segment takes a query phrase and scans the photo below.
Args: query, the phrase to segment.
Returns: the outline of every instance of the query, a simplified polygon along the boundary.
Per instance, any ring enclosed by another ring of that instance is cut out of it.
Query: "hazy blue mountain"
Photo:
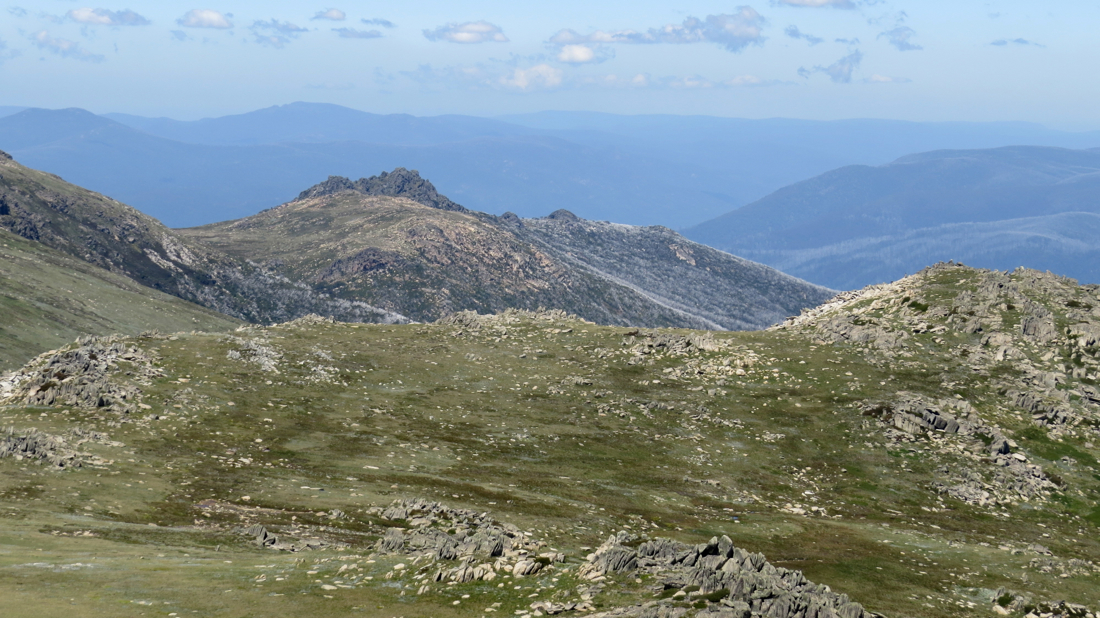
[[[234,146],[185,143],[156,136],[84,110],[50,110],[30,109],[0,120],[0,147],[30,166],[61,175],[68,180],[128,203],[174,227],[190,226],[246,216],[295,198],[300,190],[334,175],[358,178],[399,166],[418,170],[435,181],[440,190],[467,207],[493,213],[512,211],[523,216],[542,216],[567,204],[594,219],[640,222],[690,220],[669,211],[669,204],[715,212],[725,212],[732,204],[708,193],[721,185],[721,178],[697,178],[697,170],[688,164],[671,164],[638,152],[604,146],[586,145],[549,135],[485,136],[436,144],[410,145],[351,141],[329,142],[291,142]]]
[[[608,114],[556,112],[492,119],[463,116],[422,117],[372,114],[329,104],[295,103],[237,115],[193,121],[114,114],[98,117],[80,110],[27,110],[0,119],[0,147],[33,165],[129,203],[173,225],[195,225],[251,214],[293,198],[299,189],[335,175],[357,178],[404,166],[430,176],[442,192],[471,209],[498,214],[511,210],[523,217],[538,217],[564,207],[588,219],[683,229],[757,200],[784,186],[846,164],[883,164],[908,153],[937,148],[980,148],[1024,143],[1077,148],[1100,146],[1100,133],[1063,133],[1027,123],[920,123],[873,120],[825,122],[777,119],[753,120],[692,116],[619,116]]]
[[[1100,281],[1100,149],[1082,150],[1020,146],[981,150],[937,151],[907,156],[883,166],[847,166],[784,188],[754,203],[685,231],[689,238],[774,267],[807,280],[836,289],[850,289],[895,279],[937,261],[954,260],[980,267],[1010,269],[1019,266],[1047,269],[1089,282]]]
[[[0,106],[0,118],[14,114],[24,110],[28,108],[16,106]]]
[[[515,124],[479,117],[452,115],[433,117],[418,117],[405,114],[379,115],[331,104],[298,102],[236,115],[190,121],[181,121],[165,118],[148,118],[124,114],[104,114],[107,118],[156,136],[188,143],[212,145],[248,145],[290,142],[327,142],[356,141],[402,145],[422,145],[460,141],[473,138],[530,135],[544,132]]]

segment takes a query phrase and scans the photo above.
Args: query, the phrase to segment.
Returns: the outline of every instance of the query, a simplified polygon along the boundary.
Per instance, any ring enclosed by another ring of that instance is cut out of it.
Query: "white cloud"
[[[597,58],[595,52],[591,47],[583,45],[563,45],[557,57],[559,61],[574,64],[579,64],[591,62]]]
[[[916,44],[910,43],[910,39],[917,33],[913,29],[906,26],[898,26],[893,29],[885,32],[880,33],[879,38],[886,37],[889,43],[900,51],[923,50],[922,46]]]
[[[829,8],[852,9],[856,8],[855,3],[850,0],[778,0],[777,4],[786,6],[812,8]]]
[[[250,28],[257,43],[274,47],[281,48],[302,33],[309,30],[288,22],[281,22],[274,19],[266,21],[255,21]]]
[[[505,86],[522,90],[549,89],[559,87],[562,83],[564,75],[562,70],[545,64],[541,64],[528,68],[515,68],[511,74],[502,77],[499,82]]]
[[[103,62],[104,56],[92,53],[85,50],[76,42],[69,40],[50,37],[47,31],[39,31],[32,39],[39,48],[55,53],[63,57],[92,62]]]
[[[697,90],[760,87],[791,84],[792,82],[764,79],[754,75],[743,75],[722,81],[716,81],[702,76],[696,75],[678,77],[674,76],[655,77],[647,73],[640,73],[633,76],[621,76],[613,74],[581,77],[572,82],[577,86],[600,88],[671,90]]]
[[[388,20],[380,18],[375,18],[371,19],[361,19],[362,24],[380,26],[386,28],[395,28],[396,26],[394,23]]]
[[[736,52],[751,44],[763,43],[762,27],[766,20],[756,11],[749,6],[741,6],[732,14],[709,15],[704,19],[688,17],[680,24],[670,24],[642,32],[633,30],[597,31],[584,35],[570,29],[561,30],[550,38],[549,44],[563,46],[595,43],[602,44],[657,44],[661,43],[678,44],[709,42],[720,44],[729,51]]]
[[[233,24],[229,21],[228,16],[217,11],[205,9],[192,9],[176,22],[181,26],[195,28],[203,28],[226,29],[232,28]]]
[[[336,21],[342,21],[346,19],[346,13],[341,10],[333,8],[331,8],[324,11],[318,11],[312,19],[317,20],[322,19]]]
[[[991,42],[990,45],[995,46],[1008,46],[1009,44],[1025,46],[1047,47],[1044,45],[1036,42],[1021,38],[1017,38],[1015,39],[1001,39]]]
[[[787,36],[792,38],[805,40],[810,46],[813,46],[823,42],[823,39],[810,34],[801,32],[797,26],[791,25],[784,30],[784,32]]]
[[[333,29],[341,38],[366,39],[381,38],[383,35],[379,30],[359,30],[351,28],[339,28],[337,29]]]
[[[812,69],[800,68],[797,73],[804,78],[809,78],[812,74],[821,72],[829,76],[830,80],[836,83],[850,83],[854,70],[858,67],[862,60],[863,54],[858,50],[856,50],[828,66],[816,66]]]
[[[67,12],[68,18],[79,23],[90,25],[125,26],[136,26],[147,25],[151,23],[147,18],[131,10],[114,11],[98,8],[78,8]]]
[[[477,22],[455,23],[450,23],[432,30],[424,29],[423,34],[429,41],[445,41],[464,44],[472,44],[488,42],[510,42],[500,27],[486,21],[482,20]]]

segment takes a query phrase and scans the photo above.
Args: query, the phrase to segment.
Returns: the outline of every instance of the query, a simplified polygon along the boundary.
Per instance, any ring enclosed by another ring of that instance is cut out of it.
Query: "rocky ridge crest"
[[[350,191],[369,196],[403,197],[424,205],[442,210],[461,212],[471,212],[464,207],[457,204],[439,193],[431,182],[421,177],[417,170],[408,170],[399,166],[392,172],[382,172],[378,175],[353,181],[345,177],[331,176],[324,181],[300,193],[297,200],[330,196],[341,192]]]

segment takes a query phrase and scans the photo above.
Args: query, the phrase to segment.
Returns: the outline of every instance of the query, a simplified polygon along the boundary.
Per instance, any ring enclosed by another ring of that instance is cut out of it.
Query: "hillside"
[[[138,284],[129,278],[107,271],[4,230],[0,230],[0,319],[0,373],[16,369],[45,350],[57,348],[85,335],[139,334],[145,331],[167,332],[232,330],[241,324],[236,320]]]
[[[700,317],[709,323],[707,328],[742,330],[763,328],[805,308],[815,306],[833,295],[832,291],[812,285],[767,267],[690,241],[669,229],[657,226],[642,227],[583,220],[561,209],[545,218],[516,220],[502,217],[504,223],[513,222],[518,236],[542,248],[562,262],[638,291],[656,302]]]
[[[829,298],[833,293],[762,266],[695,244],[664,228],[641,228],[584,222],[564,211],[541,221],[473,213],[445,198],[415,172],[400,169],[391,174],[355,182],[335,177],[303,192],[299,199],[249,218],[177,231],[197,243],[261,264],[290,279],[308,283],[339,298],[361,301],[424,322],[464,309],[493,314],[509,308],[565,310],[598,323],[654,327],[665,326],[728,329],[762,328]]]
[[[68,183],[56,176],[22,166],[5,153],[0,152],[0,228],[134,280],[143,285],[173,295],[245,321],[265,323],[284,321],[312,313],[327,315],[350,321],[399,321],[405,319],[362,304],[331,298],[227,255],[189,241],[151,217],[115,200]]]
[[[1082,150],[1030,147],[1010,147],[987,150],[932,152],[907,156],[881,167],[848,166],[787,187],[751,204],[684,232],[689,238],[772,266],[799,277],[837,289],[851,289],[895,279],[931,263],[950,259],[989,268],[1010,269],[1021,265],[1065,274],[1088,282],[1100,282],[1100,205],[1100,149]]]
[[[357,325],[311,319],[231,333],[99,340],[43,355],[0,386],[1,452],[0,492],[0,612],[47,616],[197,615],[474,617],[478,616],[721,617],[818,617],[1095,616],[1100,600],[1099,465],[1100,291],[1026,269],[1008,274],[940,264],[897,283],[850,293],[769,331],[715,333],[597,326],[557,312],[510,311],[494,317],[460,313],[433,325]]]

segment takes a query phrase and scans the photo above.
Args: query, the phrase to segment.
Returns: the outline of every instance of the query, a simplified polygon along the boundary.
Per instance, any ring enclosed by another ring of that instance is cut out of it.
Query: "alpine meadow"
[[[84,6],[31,0],[0,17],[0,535],[0,616],[20,618],[540,618],[1100,618],[1100,125],[1092,69],[1100,7],[1002,0],[976,5],[896,0],[774,0],[741,5],[669,2],[532,5],[479,1],[330,6],[237,0],[203,9],[179,2]]]

